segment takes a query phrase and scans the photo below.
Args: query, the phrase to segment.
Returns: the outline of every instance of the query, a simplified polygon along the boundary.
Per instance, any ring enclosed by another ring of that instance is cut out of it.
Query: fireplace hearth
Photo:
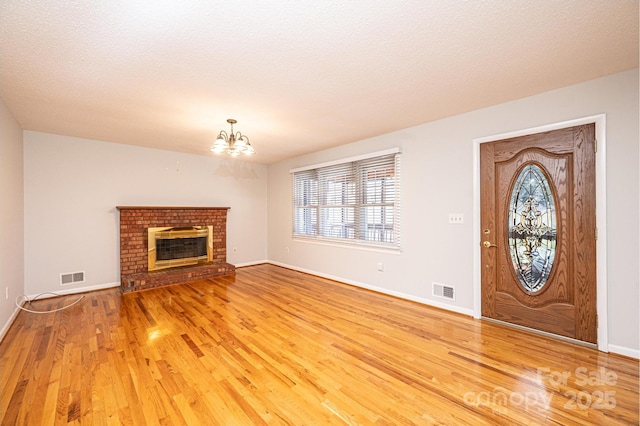
[[[173,207],[117,206],[120,213],[120,278],[123,291],[134,291],[233,273],[236,267],[226,262],[226,218],[229,207]]]

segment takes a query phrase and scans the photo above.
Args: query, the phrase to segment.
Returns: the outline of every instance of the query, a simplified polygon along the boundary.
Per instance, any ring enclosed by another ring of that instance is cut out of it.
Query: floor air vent
[[[67,285],[80,282],[84,282],[85,277],[84,279],[85,274],[84,271],[80,271],[82,272],[77,272],[61,274],[60,277],[60,284],[63,285]]]
[[[454,287],[441,284],[433,282],[433,295],[439,297],[451,300],[455,300],[455,296]]]

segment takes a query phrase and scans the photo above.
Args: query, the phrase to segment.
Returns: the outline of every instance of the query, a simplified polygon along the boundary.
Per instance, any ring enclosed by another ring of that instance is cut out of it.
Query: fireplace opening
[[[148,228],[148,270],[152,271],[169,268],[202,264],[211,262],[213,247],[212,226],[195,226],[191,227],[164,227]]]
[[[185,238],[177,239],[158,239],[156,236],[156,261],[161,260],[165,260],[180,259],[184,258],[205,256],[207,255],[206,244],[206,237]]]

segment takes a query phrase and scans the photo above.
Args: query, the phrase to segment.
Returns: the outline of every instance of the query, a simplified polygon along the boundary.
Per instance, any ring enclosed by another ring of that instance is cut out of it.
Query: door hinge
[[[594,139],[594,152],[598,153],[597,152],[597,139]]]
[[[594,234],[595,238],[593,239],[598,240],[598,229],[596,226]]]

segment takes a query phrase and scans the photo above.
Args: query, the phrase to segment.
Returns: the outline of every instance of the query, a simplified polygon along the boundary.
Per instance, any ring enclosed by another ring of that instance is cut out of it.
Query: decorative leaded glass
[[[547,178],[542,170],[538,165],[531,163],[525,166],[518,175],[513,187],[510,198],[508,220],[509,249],[515,271],[521,285],[529,293],[537,292],[543,288],[548,279],[553,266],[556,246],[556,224],[555,201]]]

